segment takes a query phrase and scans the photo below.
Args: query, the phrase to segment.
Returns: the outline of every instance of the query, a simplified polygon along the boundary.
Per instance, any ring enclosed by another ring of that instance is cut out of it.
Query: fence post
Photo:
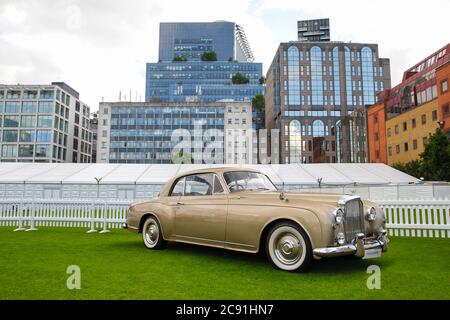
[[[90,210],[90,230],[87,231],[88,234],[92,233],[96,233],[98,231],[95,228],[95,222],[94,215],[95,209],[94,200],[92,200]]]
[[[102,214],[103,222],[103,229],[99,233],[103,234],[111,232],[107,229],[107,218],[106,216],[107,204],[106,200],[105,200],[103,208],[103,216]]]
[[[12,231],[16,232],[18,231],[22,231],[26,230],[23,226],[23,202],[21,201],[18,205],[18,228],[17,228]]]
[[[30,221],[30,225],[29,229],[25,230],[26,231],[36,231],[39,229],[35,227],[35,219],[36,206],[34,201],[32,201],[31,210]]]

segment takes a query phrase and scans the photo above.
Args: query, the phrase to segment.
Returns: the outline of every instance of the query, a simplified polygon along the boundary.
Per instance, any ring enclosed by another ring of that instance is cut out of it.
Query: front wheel
[[[308,237],[304,230],[294,223],[290,222],[281,222],[272,227],[266,239],[266,251],[269,259],[274,267],[286,271],[293,271],[303,272],[308,270],[313,261],[312,247]]]
[[[146,247],[150,249],[155,249],[155,250],[164,248],[167,243],[163,238],[160,226],[158,221],[154,217],[150,216],[145,220],[142,231],[142,235],[143,241]]]

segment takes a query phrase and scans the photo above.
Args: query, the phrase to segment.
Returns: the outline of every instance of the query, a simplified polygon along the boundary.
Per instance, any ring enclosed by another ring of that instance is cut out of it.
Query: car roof
[[[260,171],[248,168],[242,167],[212,167],[210,168],[193,170],[184,172],[177,175],[176,178],[177,178],[189,175],[204,173],[214,173],[235,172],[243,171],[256,172],[260,172]]]

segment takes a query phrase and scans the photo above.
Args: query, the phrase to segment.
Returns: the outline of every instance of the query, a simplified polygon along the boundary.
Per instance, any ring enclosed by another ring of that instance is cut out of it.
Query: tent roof
[[[186,165],[170,164],[71,164],[49,163],[45,164],[33,163],[0,163],[0,183],[52,183],[75,184],[96,184],[95,178],[101,178],[101,184],[163,184],[175,175],[195,169],[217,167],[223,165],[202,165],[192,164]],[[313,186],[318,184],[318,179],[322,178],[322,185],[347,185],[351,184],[368,185],[404,184],[420,182],[419,180],[384,164],[275,164],[273,165],[230,165],[234,167],[256,169],[268,175],[275,184],[289,184]]]

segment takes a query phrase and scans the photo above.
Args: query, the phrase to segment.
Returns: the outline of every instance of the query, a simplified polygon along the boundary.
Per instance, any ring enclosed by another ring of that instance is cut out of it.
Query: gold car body
[[[352,254],[361,255],[358,245],[368,248],[378,248],[387,249],[387,241],[385,226],[385,215],[376,203],[366,200],[362,201],[364,208],[362,213],[365,217],[367,211],[374,207],[377,213],[373,221],[364,218],[364,236],[359,239],[348,239],[345,244],[338,244],[336,238],[340,229],[345,232],[345,226],[336,226],[335,211],[344,204],[346,199],[353,199],[359,197],[317,193],[285,193],[281,191],[252,191],[230,192],[225,181],[223,173],[233,171],[245,171],[258,172],[253,170],[236,168],[212,168],[186,172],[171,179],[163,188],[157,197],[148,201],[136,202],[130,206],[125,227],[134,232],[142,232],[142,226],[147,216],[153,215],[159,222],[164,240],[209,246],[254,253],[259,251],[271,226],[280,221],[287,220],[295,223],[303,229],[308,236],[314,251],[314,258]],[[170,193],[173,185],[183,176],[211,173],[218,177],[225,191],[221,194],[202,196],[171,196]]]

